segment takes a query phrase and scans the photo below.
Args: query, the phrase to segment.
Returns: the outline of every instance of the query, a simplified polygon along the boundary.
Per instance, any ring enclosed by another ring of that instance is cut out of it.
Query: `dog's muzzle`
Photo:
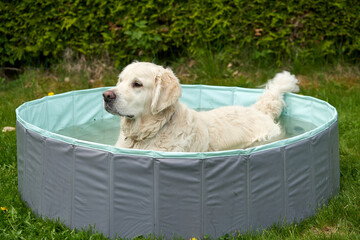
[[[104,105],[105,110],[112,114],[117,114],[116,111],[113,110],[113,105],[115,101],[116,97],[116,95],[113,91],[109,90],[108,90],[103,93]]]
[[[117,115],[124,116],[128,118],[134,118],[134,115],[128,114],[123,114],[114,109],[114,106],[113,106],[116,99],[116,95],[113,91],[109,90],[108,90],[103,93],[104,104],[105,110],[112,114]]]

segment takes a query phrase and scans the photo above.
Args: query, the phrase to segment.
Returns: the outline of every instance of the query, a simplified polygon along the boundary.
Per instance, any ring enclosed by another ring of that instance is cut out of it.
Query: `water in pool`
[[[74,126],[62,129],[56,132],[56,133],[81,140],[111,145],[115,145],[119,134],[120,128],[120,117],[112,117],[107,119],[97,119],[82,125]]]
[[[120,128],[120,117],[111,117],[113,118],[106,119],[94,120],[85,124],[77,126],[67,128],[57,131],[57,133],[63,135],[81,140],[111,145],[115,144],[117,140]],[[283,115],[280,119],[280,123],[285,131],[285,138],[294,137],[317,127],[312,123],[300,120],[287,116]]]

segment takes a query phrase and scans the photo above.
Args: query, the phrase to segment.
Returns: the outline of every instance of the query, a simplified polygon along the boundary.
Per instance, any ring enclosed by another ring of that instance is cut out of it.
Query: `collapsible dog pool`
[[[60,94],[24,103],[16,110],[17,122],[18,184],[22,198],[37,215],[52,219],[59,219],[71,228],[86,228],[91,225],[108,237],[135,237],[139,235],[160,235],[168,238],[179,236],[184,238],[209,236],[215,238],[228,233],[238,233],[261,230],[275,224],[291,223],[315,214],[317,210],[339,191],[339,175],[338,126],[336,109],[327,103],[311,97],[292,94],[285,94],[286,107],[283,112],[284,126],[289,135],[283,140],[252,148],[218,152],[196,153],[180,153],[122,149],[111,146],[116,140],[120,126],[119,119],[103,110],[102,93],[109,88],[99,88]],[[263,90],[196,85],[183,85],[182,102],[195,109],[206,110],[226,105],[252,105]],[[92,142],[88,137],[93,137],[98,142]]]

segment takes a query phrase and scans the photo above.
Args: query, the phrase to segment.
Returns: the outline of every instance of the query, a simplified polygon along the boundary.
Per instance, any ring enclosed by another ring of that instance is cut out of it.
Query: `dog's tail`
[[[283,72],[276,74],[274,78],[267,83],[265,89],[264,93],[260,96],[259,100],[254,104],[254,107],[259,110],[270,116],[275,120],[279,118],[284,107],[285,103],[283,99],[283,94],[286,92],[299,92],[298,81],[295,76],[284,70]]]

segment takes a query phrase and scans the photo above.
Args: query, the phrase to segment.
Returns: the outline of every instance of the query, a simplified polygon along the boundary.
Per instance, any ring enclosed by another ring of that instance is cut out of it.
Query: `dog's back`
[[[277,121],[281,114],[285,103],[283,99],[284,92],[295,92],[299,91],[298,82],[294,75],[284,71],[278,74],[271,80],[267,84],[264,92],[256,103],[249,107],[233,106],[229,106],[216,109],[207,112],[199,113],[207,127],[209,132],[209,147],[208,151],[215,151],[241,148],[245,148],[263,143],[269,142],[273,139],[278,139],[282,132],[280,126]]]

